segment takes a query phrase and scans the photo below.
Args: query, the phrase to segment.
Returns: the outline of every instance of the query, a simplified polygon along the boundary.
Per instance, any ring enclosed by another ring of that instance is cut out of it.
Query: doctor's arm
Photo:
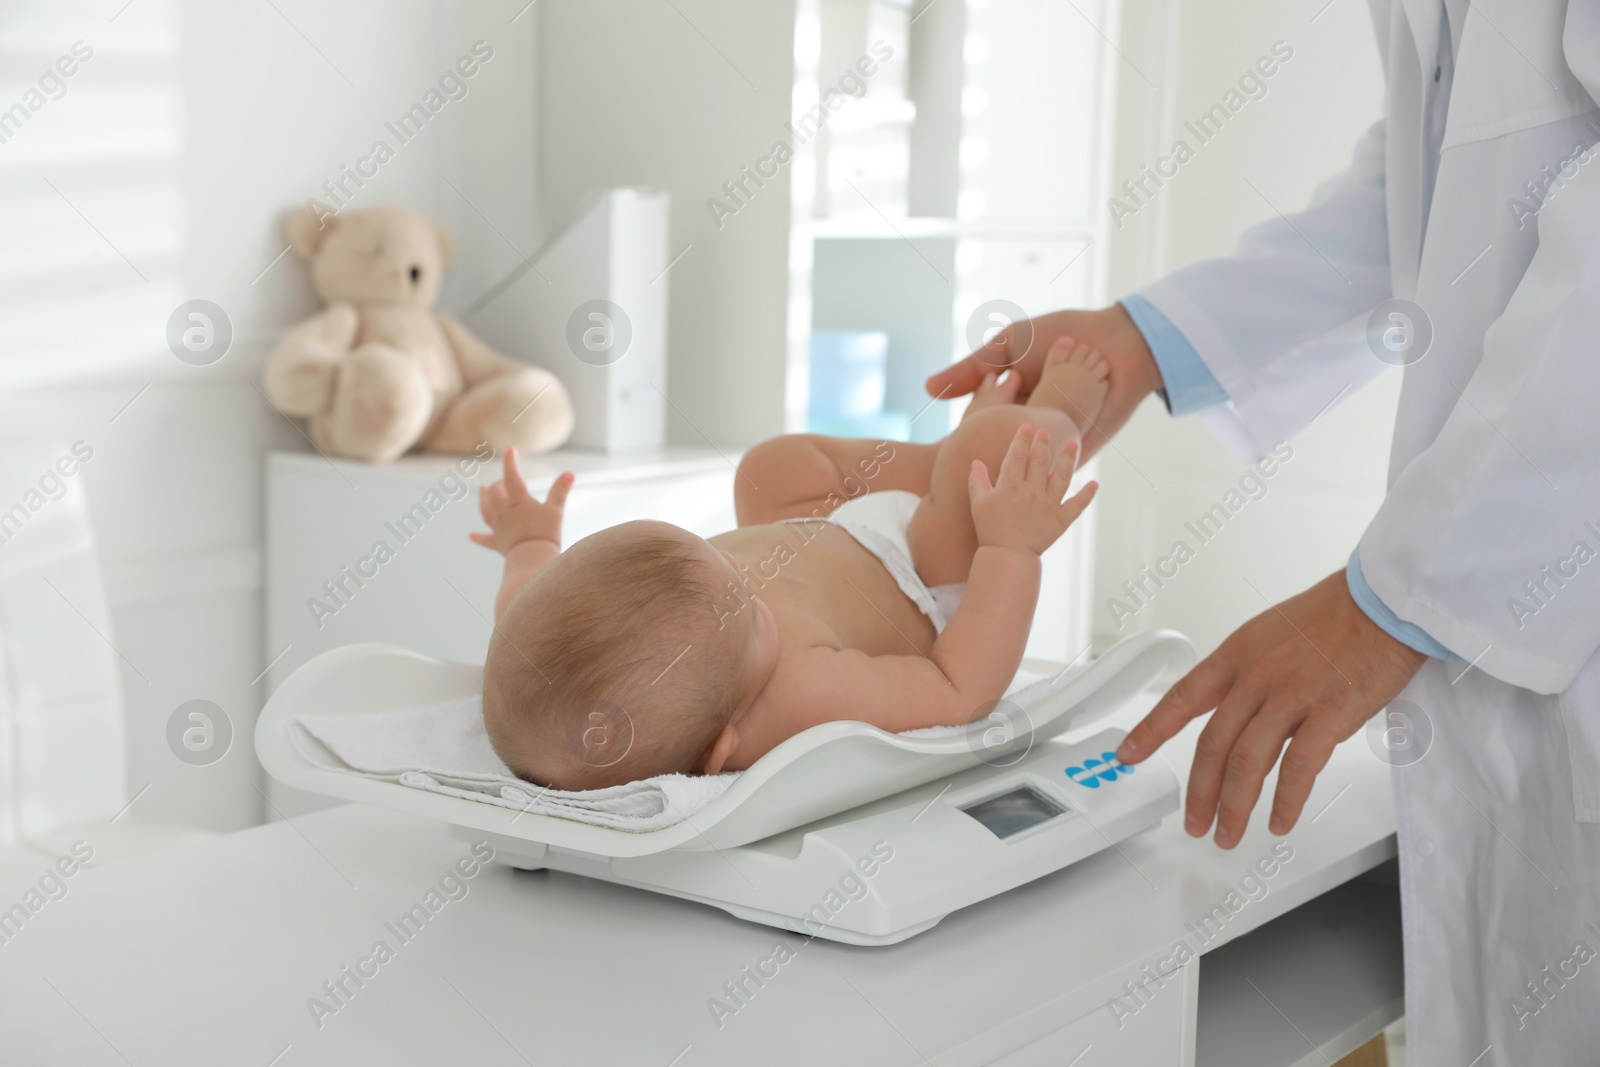
[[[1307,209],[1286,217],[1268,203],[1272,218],[1246,232],[1234,254],[1186,266],[1119,304],[1100,310],[1062,310],[1009,325],[981,349],[927,381],[928,393],[950,397],[971,392],[992,370],[1010,368],[1020,377],[1023,397],[1037,379],[1045,353],[1057,336],[1068,335],[1101,351],[1111,363],[1110,391],[1099,419],[1084,436],[1086,458],[1100,448],[1151,392],[1160,391],[1175,415],[1211,404],[1208,419],[1237,445],[1262,455],[1306,426],[1332,402],[1352,392],[1385,368],[1367,353],[1326,335],[1363,318],[1391,294],[1384,184],[1384,124],[1378,123],[1359,141],[1347,170],[1320,186]],[[1191,373],[1196,359],[1205,371],[1199,380]],[[1181,339],[1177,354],[1164,340]]]
[[[1332,749],[1395,695],[1423,660],[1424,644],[1451,650],[1472,669],[1514,686],[1548,694],[1566,691],[1600,646],[1600,616],[1582,570],[1600,553],[1600,434],[1600,377],[1593,340],[1600,335],[1600,173],[1582,172],[1541,212],[1538,249],[1501,316],[1485,333],[1483,356],[1463,386],[1439,378],[1433,386],[1452,391],[1448,414],[1434,441],[1402,470],[1345,571],[1246,624],[1163,700],[1124,743],[1129,760],[1142,759],[1189,721],[1214,706],[1217,710],[1200,737],[1188,804],[1188,829],[1199,834],[1217,817],[1219,844],[1236,844],[1270,767],[1283,752],[1270,829],[1281,834],[1292,827]],[[1403,629],[1381,626],[1386,611]]]
[[[1228,848],[1239,839],[1262,786],[1290,731],[1297,739],[1284,757],[1270,829],[1283,834],[1295,823],[1316,777],[1334,749],[1403,688],[1428,657],[1447,658],[1451,652],[1419,627],[1400,618],[1367,584],[1356,552],[1345,568],[1301,595],[1258,615],[1229,637],[1217,651],[1179,682],[1122,745],[1118,756],[1130,764],[1142,760],[1195,717],[1217,709],[1198,739],[1187,798],[1185,828],[1196,837],[1218,822],[1217,843]],[[1160,312],[1138,297],[1124,300],[1151,345],[1168,386],[1166,401],[1175,415],[1219,404],[1227,395],[1180,332]],[[1269,715],[1255,694],[1294,694],[1289,704],[1280,697]],[[1312,709],[1327,709],[1313,720]]]

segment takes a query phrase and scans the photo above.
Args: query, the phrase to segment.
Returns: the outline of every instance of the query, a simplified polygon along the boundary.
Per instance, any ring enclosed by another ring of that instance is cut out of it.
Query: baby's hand
[[[554,482],[545,502],[541,503],[530,494],[518,469],[515,448],[507,447],[504,454],[504,477],[490,486],[480,487],[480,509],[483,519],[492,528],[490,533],[475,532],[468,535],[473,542],[506,555],[517,545],[529,541],[546,541],[559,548],[564,505],[575,475],[565,471]]]
[[[973,519],[980,546],[1005,547],[1041,554],[1067,530],[1094,497],[1098,483],[1091,482],[1064,503],[1062,499],[1073,475],[1078,447],[1076,441],[1068,441],[1052,464],[1049,431],[1022,425],[1002,462],[997,483],[992,486],[986,466],[975,459],[968,481]]]

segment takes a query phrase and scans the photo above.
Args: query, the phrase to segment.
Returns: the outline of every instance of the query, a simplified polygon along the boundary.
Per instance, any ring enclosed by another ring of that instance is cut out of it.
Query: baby
[[[1083,427],[1093,424],[1107,391],[1107,363],[1098,353],[1063,338],[1051,349],[1039,384],[1025,405],[1014,404],[1015,376],[986,382],[953,433],[934,446],[792,434],[767,441],[745,454],[734,481],[738,529],[706,539],[661,521],[633,521],[603,530],[560,551],[561,512],[574,475],[562,473],[542,504],[530,495],[508,448],[502,480],[480,490],[480,510],[491,531],[470,536],[506,558],[484,678],[484,721],[496,752],[520,777],[555,789],[588,790],[671,772],[712,774],[745,768],[785,740],[818,723],[851,718],[894,732],[980,720],[1004,693],[1021,662],[1040,587],[1041,556],[1085,509],[1097,489],[1093,482],[1064,502]]]

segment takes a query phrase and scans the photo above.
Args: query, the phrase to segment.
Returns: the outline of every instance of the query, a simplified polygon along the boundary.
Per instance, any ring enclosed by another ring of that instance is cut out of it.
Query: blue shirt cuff
[[[1163,381],[1162,397],[1172,415],[1183,415],[1225,402],[1228,398],[1226,392],[1192,346],[1172,322],[1144,298],[1135,294],[1124,297],[1120,302],[1142,334],[1152,353]]]
[[[1371,589],[1362,573],[1358,549],[1351,554],[1346,571],[1348,587],[1355,602],[1370,619],[1392,637],[1411,648],[1431,657],[1442,659],[1451,659],[1451,652],[1419,627],[1396,616]]]

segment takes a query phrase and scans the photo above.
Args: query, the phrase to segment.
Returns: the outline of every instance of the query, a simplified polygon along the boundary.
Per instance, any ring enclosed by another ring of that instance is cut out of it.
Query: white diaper
[[[884,490],[851,499],[832,512],[825,520],[841,527],[883,563],[900,588],[932,622],[937,632],[943,631],[959,604],[966,588],[965,582],[929,587],[916,571],[908,541],[909,524],[921,499],[917,494],[900,490]],[[786,520],[792,522],[812,522],[818,520],[806,518]]]

